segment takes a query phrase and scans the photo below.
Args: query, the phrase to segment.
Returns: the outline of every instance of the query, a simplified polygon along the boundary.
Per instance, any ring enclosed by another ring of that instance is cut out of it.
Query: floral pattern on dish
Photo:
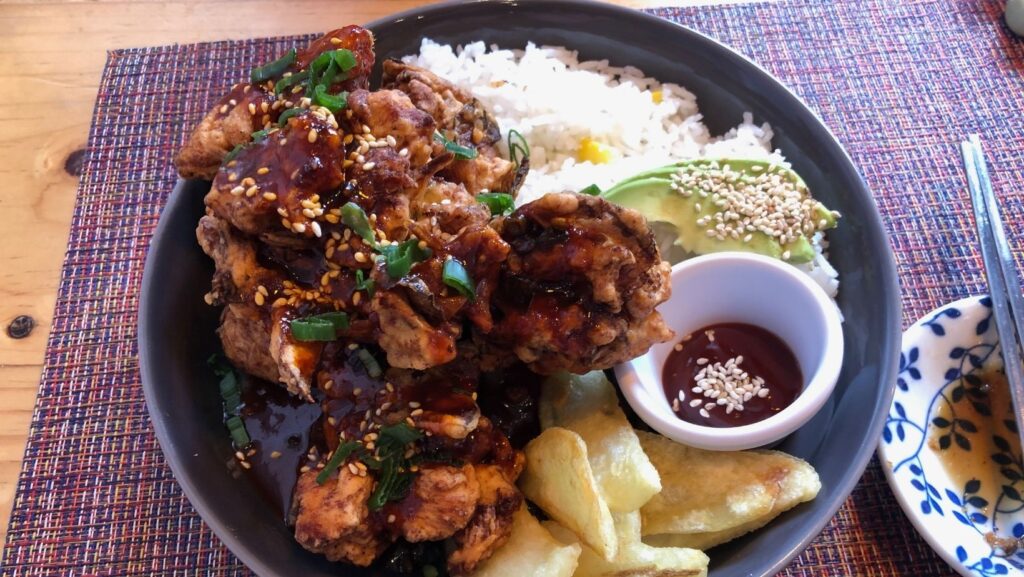
[[[1024,547],[1017,547],[1015,541],[1024,542],[1024,468],[1019,450],[1014,451],[1006,435],[993,434],[982,440],[985,430],[979,428],[974,416],[986,414],[989,408],[978,400],[984,397],[980,372],[1003,366],[989,296],[961,299],[928,314],[904,332],[895,394],[878,450],[885,474],[905,513],[928,543],[962,576],[1024,575]],[[936,452],[953,447],[961,451],[989,451],[987,457],[1000,468],[994,480],[999,486],[996,498],[984,498],[993,489],[982,484],[988,481],[972,478],[957,482],[947,471]],[[1001,426],[1016,434],[1016,424],[1009,420]],[[992,546],[991,536],[1000,537],[1003,548]]]

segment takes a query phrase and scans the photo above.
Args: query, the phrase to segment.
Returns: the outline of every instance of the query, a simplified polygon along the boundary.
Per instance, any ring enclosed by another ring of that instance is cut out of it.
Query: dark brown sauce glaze
[[[697,424],[715,427],[731,427],[756,423],[778,413],[794,401],[804,386],[803,376],[798,362],[786,343],[770,332],[757,326],[740,323],[722,323],[703,328],[685,337],[667,357],[663,370],[663,386],[668,399],[679,418]],[[744,357],[739,369],[747,372],[751,378],[760,377],[769,392],[765,397],[754,396],[742,404],[744,408],[728,413],[721,404],[707,411],[708,417],[700,413],[706,404],[716,401],[692,390],[697,382],[696,377],[706,366],[723,363],[740,356]],[[694,407],[690,402],[701,398],[702,403]],[[683,396],[682,402],[675,403],[681,392]]]
[[[241,414],[252,443],[246,462],[251,465],[250,473],[258,480],[257,485],[270,501],[281,518],[286,519],[291,503],[292,492],[298,476],[298,471],[305,458],[307,448],[310,444],[310,430],[321,414],[318,407],[291,395],[281,385],[269,383],[240,373],[243,406]]]

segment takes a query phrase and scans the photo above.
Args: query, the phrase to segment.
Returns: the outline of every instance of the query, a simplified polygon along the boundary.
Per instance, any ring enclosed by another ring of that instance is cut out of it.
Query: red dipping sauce
[[[695,424],[714,427],[735,427],[759,422],[779,412],[791,404],[803,389],[803,376],[799,365],[788,345],[771,332],[757,326],[741,323],[722,323],[704,327],[683,338],[669,355],[663,369],[663,387],[674,412],[679,418]],[[705,391],[712,391],[711,396],[706,396]],[[701,388],[701,392],[694,392],[695,387]],[[728,399],[720,404],[718,398]],[[729,394],[730,387],[734,395]]]

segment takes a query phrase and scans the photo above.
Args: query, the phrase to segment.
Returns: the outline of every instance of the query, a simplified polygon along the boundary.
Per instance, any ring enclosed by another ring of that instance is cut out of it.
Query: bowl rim
[[[653,383],[645,381],[641,375],[647,372],[639,369],[639,362],[652,363],[650,351],[639,357],[616,366],[615,373],[623,393],[630,405],[646,423],[663,435],[681,443],[708,450],[731,451],[760,447],[778,441],[803,426],[821,410],[836,386],[844,357],[844,337],[838,308],[820,286],[795,267],[771,257],[738,251],[726,251],[693,257],[673,265],[671,276],[674,285],[677,277],[714,274],[716,268],[735,266],[757,266],[796,283],[802,292],[800,298],[811,303],[812,314],[823,321],[823,354],[812,377],[794,401],[780,412],[758,422],[736,427],[717,428],[690,422],[667,414],[645,401],[645,397],[665,398],[660,394],[663,384],[659,374]],[[675,303],[685,307],[685,301],[670,299],[658,308]]]
[[[877,239],[888,249],[875,255],[879,284],[887,288],[882,311],[890,321],[883,337],[891,340],[890,351],[879,364],[877,379],[889,385],[879,391],[864,440],[851,457],[850,473],[835,485],[833,501],[811,525],[809,530],[792,546],[780,551],[763,574],[770,575],[782,570],[820,534],[852,492],[874,454],[873,440],[880,437],[888,408],[892,402],[898,365],[902,313],[901,294],[891,242],[869,188],[847,152],[819,115],[787,86],[756,63],[727,45],[679,23],[631,8],[585,0],[536,0],[526,3],[515,0],[478,0],[468,3],[452,0],[432,5],[413,8],[374,20],[363,26],[370,30],[411,18],[427,17],[454,10],[504,7],[528,10],[555,8],[578,10],[644,24],[664,34],[685,36],[696,45],[715,50],[730,57],[748,75],[774,85],[786,106],[796,109],[814,121],[806,123],[813,139],[829,149],[838,159],[835,179],[852,183],[849,193],[861,195],[873,208],[860,223],[863,235]],[[214,533],[248,568],[261,575],[275,574],[263,560],[262,555],[220,518],[210,514],[214,506],[199,485],[182,472],[187,470],[184,455],[176,448],[170,428],[160,413],[155,375],[148,357],[146,342],[157,337],[145,311],[159,305],[153,269],[167,241],[167,219],[161,217],[157,228],[150,240],[149,252],[145,262],[139,300],[138,339],[140,374],[148,411],[163,454],[177,481],[191,504]],[[185,181],[180,178],[175,187],[175,193],[185,187]],[[167,209],[173,199],[173,192],[161,212]]]

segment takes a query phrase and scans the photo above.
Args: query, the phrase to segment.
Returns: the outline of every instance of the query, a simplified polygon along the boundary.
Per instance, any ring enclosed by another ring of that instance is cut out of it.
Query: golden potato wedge
[[[662,546],[683,546],[707,549],[761,527],[783,512],[816,496],[821,487],[817,472],[805,461],[777,451],[758,450],[735,452],[705,451],[680,444],[659,435],[636,431],[642,446],[661,476],[663,490],[641,508],[643,536],[646,543]]]
[[[603,498],[612,512],[635,511],[662,489],[658,473],[642,449],[637,437],[620,407],[614,387],[602,371],[594,371],[583,375],[558,374],[547,379],[543,385],[539,406],[539,412],[542,428],[561,427],[574,431],[582,437],[587,446],[589,462]]]
[[[579,535],[581,541],[607,559],[614,558],[617,545],[612,517],[607,505],[601,496],[588,459],[586,444],[578,434],[560,427],[553,427],[544,431],[525,447],[526,467],[519,481],[519,485],[525,496],[536,504],[549,516]]]
[[[706,577],[709,559],[702,551],[688,548],[665,548],[650,546],[640,540],[641,524],[639,511],[630,513],[614,514],[614,520],[618,545],[618,552],[614,559],[608,561],[583,544],[575,577]],[[556,522],[545,520],[544,525],[554,537],[565,543],[578,543],[576,535]]]
[[[474,577],[541,576],[546,577],[570,577],[575,573],[582,548],[578,543],[566,543],[554,538],[524,506],[514,514],[511,534],[507,542],[496,551],[473,572]]]

